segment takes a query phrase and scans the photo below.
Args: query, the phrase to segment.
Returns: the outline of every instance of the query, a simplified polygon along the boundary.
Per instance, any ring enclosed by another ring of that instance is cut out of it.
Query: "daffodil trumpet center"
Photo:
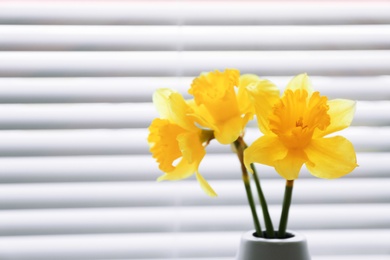
[[[305,149],[312,139],[314,131],[318,129],[322,131],[326,129],[330,124],[330,117],[328,113],[329,107],[327,103],[328,100],[326,96],[320,96],[319,92],[314,92],[310,97],[306,90],[299,89],[294,91],[290,90],[285,91],[284,95],[274,107],[272,113],[269,118],[271,131],[278,136],[280,140],[287,149]]]
[[[223,72],[216,71],[201,75],[193,81],[191,88],[188,92],[194,96],[195,101],[198,106],[203,105],[211,115],[215,124],[219,124],[229,120],[240,115],[238,107],[236,88],[238,85],[239,71],[227,69]]]
[[[150,127],[150,132],[149,141],[150,141],[156,144],[151,147],[151,152],[156,159],[159,164],[159,167],[162,171],[167,172],[172,171],[174,168],[173,162],[182,156],[177,140],[177,136],[185,132],[185,130],[177,125],[171,123],[167,120],[163,119],[155,119],[152,123]]]

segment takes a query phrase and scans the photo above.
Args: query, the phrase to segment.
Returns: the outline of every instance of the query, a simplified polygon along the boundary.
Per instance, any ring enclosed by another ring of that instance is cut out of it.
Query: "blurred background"
[[[214,141],[207,149],[208,153],[199,170],[219,194],[218,198],[209,198],[202,192],[194,178],[179,182],[156,183],[155,179],[162,174],[149,153],[146,141],[147,128],[154,117],[158,116],[151,102],[153,92],[160,87],[174,88],[185,95],[194,77],[205,71],[237,68],[243,73],[254,73],[273,81],[282,89],[294,75],[305,72],[311,77],[314,88],[330,98],[345,98],[358,100],[353,126],[340,133],[353,142],[357,151],[359,167],[345,178],[330,181],[313,178],[304,168],[295,186],[288,228],[301,232],[307,237],[313,260],[389,260],[390,253],[390,1],[155,1],[0,1],[0,259],[52,260],[57,259],[185,259],[233,260],[242,233],[252,228],[252,222],[246,200],[238,162],[228,146],[217,145]],[[257,166],[274,223],[278,222],[285,182],[269,167]],[[244,138],[249,144],[260,135],[254,121]]]

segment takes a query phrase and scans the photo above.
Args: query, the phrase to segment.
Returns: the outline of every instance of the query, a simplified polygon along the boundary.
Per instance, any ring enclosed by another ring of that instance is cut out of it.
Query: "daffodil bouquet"
[[[305,74],[299,75],[290,80],[282,96],[277,86],[270,81],[251,74],[240,75],[237,69],[227,69],[223,72],[217,71],[203,73],[194,79],[188,92],[194,98],[186,101],[181,94],[170,89],[159,89],[154,93],[153,100],[161,118],[154,119],[149,128],[148,142],[151,152],[163,174],[157,180],[180,180],[195,175],[202,189],[210,196],[218,195],[199,172],[199,166],[206,153],[206,146],[214,139],[222,145],[231,145],[241,164],[242,177],[256,232],[256,236],[270,238],[285,238],[294,180],[298,178],[301,167],[305,164],[309,172],[316,177],[329,179],[343,176],[351,172],[357,165],[355,150],[351,142],[340,136],[325,137],[328,135],[345,128],[351,124],[355,110],[355,101],[341,99],[331,100],[312,89],[309,77]],[[278,231],[275,231],[269,214],[266,200],[262,190],[259,178],[253,163],[259,163],[274,167],[277,173],[286,180],[286,186]],[[255,117],[262,135],[248,147],[244,140],[245,127]],[[259,220],[250,183],[252,175],[255,184],[265,223],[265,231],[263,232]]]

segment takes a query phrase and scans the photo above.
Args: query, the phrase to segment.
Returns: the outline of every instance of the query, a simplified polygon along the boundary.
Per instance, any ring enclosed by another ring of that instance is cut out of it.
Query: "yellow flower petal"
[[[306,161],[307,163],[307,157],[303,151],[299,149],[293,150],[290,149],[287,154],[284,158],[275,162],[275,169],[284,179],[289,180],[294,180],[298,178],[300,170],[302,166]]]
[[[180,148],[183,158],[189,162],[189,163],[193,163],[195,162],[198,166],[205,155],[206,153],[205,149],[201,142],[201,130],[197,133],[190,132],[181,134],[177,137],[178,144]]]
[[[244,126],[244,119],[240,117],[234,117],[216,126],[215,132],[214,132],[216,140],[222,144],[230,144],[234,142],[238,137],[241,133]]]
[[[196,177],[201,187],[206,194],[212,197],[216,197],[217,195],[216,193],[211,187],[208,183],[198,171],[196,174]]]
[[[221,122],[229,119],[232,117],[239,115],[237,100],[234,87],[238,85],[239,71],[234,69],[226,69],[224,72],[216,71],[200,75],[199,77],[195,78],[188,92],[193,95],[197,106],[202,104],[205,106],[216,122]]]
[[[200,141],[200,136],[195,133],[184,133],[177,136],[178,146],[181,152],[182,156],[180,161],[177,166],[173,167],[172,171],[166,171],[165,174],[159,177],[157,181],[168,180],[179,180],[187,178],[197,172],[200,164],[206,153],[206,152]],[[165,156],[170,156],[166,154]]]
[[[191,105],[195,113],[191,114],[201,126],[215,131],[215,137],[221,144],[229,144],[235,141],[242,132],[248,120],[252,118],[253,114],[250,105],[249,98],[245,99],[244,93],[238,89],[240,96],[240,100],[235,88],[238,86],[239,71],[234,69],[227,69],[223,72],[217,71],[202,74],[194,80],[189,91],[194,97],[197,107]]]
[[[194,120],[190,117],[188,117],[188,114],[193,112],[191,108],[184,99],[181,94],[170,89],[158,89],[153,96],[153,102],[157,109],[159,113],[161,118],[167,119],[171,122],[177,124],[183,128],[189,130],[195,129]]]
[[[157,181],[161,181],[168,180],[172,181],[185,179],[189,177],[194,174],[197,170],[198,166],[196,162],[189,163],[188,161],[182,158],[181,160],[175,168],[171,171],[166,173],[158,178]]]
[[[301,89],[302,90],[306,90],[309,95],[308,94],[309,98],[313,92],[312,85],[311,87],[311,82],[307,74],[305,73],[295,76],[290,82],[289,82],[286,88],[287,91],[289,89],[293,91]]]
[[[308,169],[314,176],[322,178],[338,178],[343,176],[349,173],[357,167],[356,154],[353,146],[351,142],[345,138],[340,136],[334,136],[336,137],[326,138],[313,139],[311,143],[305,150],[310,162],[306,165]]]
[[[270,132],[269,125],[269,115],[272,113],[274,104],[278,102],[280,93],[278,88],[271,82],[267,80],[263,80],[259,78],[252,75],[247,76],[243,75],[241,84],[246,84],[246,88],[251,97],[251,102],[254,106],[255,111],[257,119],[259,129],[265,134]]]
[[[196,177],[201,187],[207,195],[214,197],[218,195],[215,192],[204,178],[200,175],[198,171],[199,165],[206,153],[204,148],[198,140],[200,138],[192,133],[185,133],[178,136],[178,142],[183,154],[182,158],[178,165],[174,169],[172,172],[168,172],[161,176],[157,179],[158,181],[169,180],[179,180],[187,178],[192,175],[196,172]]]
[[[355,112],[356,106],[356,102],[351,100],[339,99],[334,99],[336,100],[331,100],[327,103],[329,107],[328,113],[331,119],[330,124],[324,131],[317,129],[314,133],[314,137],[321,137],[340,130],[347,128],[351,123],[353,119]]]
[[[204,105],[196,105],[194,101],[192,100],[188,102],[189,106],[192,108],[193,112],[187,116],[190,116],[201,126],[207,129],[216,129],[217,127],[215,120]]]
[[[247,169],[252,172],[250,164],[255,162],[271,166],[275,166],[275,162],[282,159],[286,156],[288,152],[287,148],[282,145],[277,136],[271,135],[266,135],[259,138],[254,142],[246,149],[244,151],[244,163]]]
[[[253,74],[244,74],[239,77],[239,86],[247,87],[251,85],[256,84],[260,79],[257,75]]]
[[[240,113],[243,114],[250,114],[250,119],[252,119],[255,112],[254,107],[251,100],[250,94],[247,89],[248,87],[249,86],[256,82],[257,82],[258,78],[256,75],[249,74],[245,74],[245,75],[240,76],[239,80],[237,98],[239,106]]]
[[[171,121],[175,121],[171,119],[173,119],[173,112],[170,105],[170,97],[174,92],[173,90],[163,88],[165,89],[158,89],[154,92],[153,97],[153,102],[161,118],[167,119]]]

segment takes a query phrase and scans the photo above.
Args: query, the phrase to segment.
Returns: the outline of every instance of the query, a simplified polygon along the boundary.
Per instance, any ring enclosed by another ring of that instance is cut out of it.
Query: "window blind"
[[[315,2],[219,1],[54,1],[2,1],[0,7],[0,259],[142,259],[233,260],[242,232],[253,229],[238,162],[228,147],[211,143],[200,170],[217,192],[219,198],[213,199],[203,194],[194,178],[178,182],[154,182],[161,173],[148,151],[146,140],[148,125],[157,114],[151,102],[152,93],[159,87],[174,88],[185,95],[192,79],[201,72],[232,67],[267,78],[283,88],[294,74],[306,72],[311,76],[315,88],[331,98],[358,99],[356,115],[352,127],[342,132],[356,146],[359,168],[344,178],[330,181],[315,179],[304,169],[296,182],[288,228],[301,231],[307,238],[313,260],[388,260],[390,253],[390,27],[390,3],[382,1]],[[274,223],[278,221],[285,182],[269,167],[257,165]],[[255,121],[251,123],[245,138],[249,144],[259,136]]]

